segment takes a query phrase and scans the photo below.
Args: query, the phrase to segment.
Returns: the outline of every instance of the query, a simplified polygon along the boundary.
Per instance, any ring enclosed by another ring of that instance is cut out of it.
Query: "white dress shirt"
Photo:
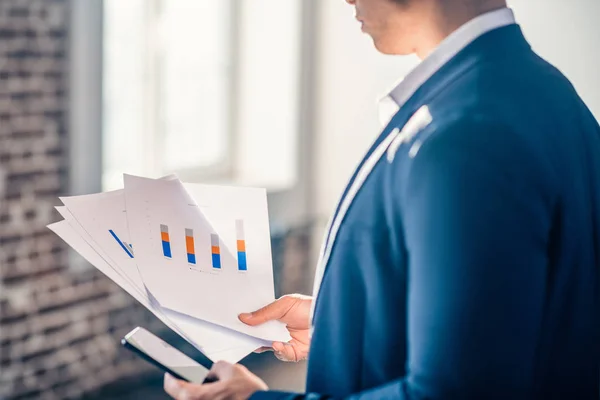
[[[379,102],[380,116],[384,127],[398,111],[411,97],[418,89],[459,52],[476,39],[486,33],[495,29],[516,23],[513,11],[509,8],[501,8],[481,15],[464,24],[441,42],[435,50],[408,74]]]

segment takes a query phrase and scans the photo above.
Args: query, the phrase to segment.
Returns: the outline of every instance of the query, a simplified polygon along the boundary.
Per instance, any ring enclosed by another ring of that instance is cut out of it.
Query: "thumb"
[[[165,372],[164,379],[164,389],[169,395],[175,399],[182,398],[189,395],[191,390],[193,390],[193,386],[189,383],[182,380],[177,379],[171,375]]]
[[[259,325],[272,320],[279,320],[284,317],[286,313],[290,310],[295,301],[292,297],[284,296],[272,303],[260,309],[250,313],[243,313],[239,315],[239,319],[244,323],[251,326]]]
[[[208,377],[217,379],[223,381],[232,376],[233,374],[234,365],[228,362],[224,361],[218,361],[213,364],[209,372]]]

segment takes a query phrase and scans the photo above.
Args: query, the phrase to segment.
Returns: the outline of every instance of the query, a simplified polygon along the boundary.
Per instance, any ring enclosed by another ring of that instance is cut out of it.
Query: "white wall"
[[[600,0],[508,0],[510,6],[514,9],[517,19],[530,43],[535,51],[562,71],[571,81],[597,118],[600,119]]]
[[[370,39],[361,33],[358,24],[353,17],[353,8],[341,0],[321,0],[318,27],[319,44],[317,73],[318,77],[316,144],[314,181],[316,185],[314,194],[315,210],[319,217],[328,217],[353,169],[381,128],[378,119],[376,100],[417,63],[413,57],[388,57],[379,55],[373,47]],[[600,0],[513,0],[509,3],[514,9],[526,35],[537,52],[561,69],[573,82],[596,116],[600,118]]]
[[[417,63],[417,59],[412,57],[385,57],[376,52],[370,39],[361,32],[359,24],[354,18],[354,9],[342,0],[321,0],[318,41],[320,47],[317,56],[318,67],[317,72],[318,80],[315,167],[315,183],[316,209],[320,217],[328,216],[354,167],[381,129],[378,115],[377,100],[387,93],[389,89]]]

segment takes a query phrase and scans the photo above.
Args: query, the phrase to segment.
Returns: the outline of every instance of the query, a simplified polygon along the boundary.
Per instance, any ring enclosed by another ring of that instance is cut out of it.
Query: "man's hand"
[[[254,312],[240,314],[239,319],[246,324],[252,326],[259,325],[272,320],[277,320],[285,323],[292,338],[290,342],[286,343],[278,342],[273,342],[272,348],[263,348],[256,350],[259,352],[273,350],[277,358],[283,361],[300,361],[307,358],[310,344],[309,331],[310,324],[309,317],[312,300],[312,297],[295,294],[284,296],[272,303]]]
[[[203,384],[195,384],[176,379],[169,374],[165,374],[164,381],[164,389],[170,396],[177,400],[200,400],[204,399],[217,400],[243,400],[247,399],[255,392],[264,390],[268,390],[267,385],[259,378],[246,369],[244,366],[238,364],[234,365],[223,361],[219,361],[213,365],[208,376],[219,379],[216,382]]]

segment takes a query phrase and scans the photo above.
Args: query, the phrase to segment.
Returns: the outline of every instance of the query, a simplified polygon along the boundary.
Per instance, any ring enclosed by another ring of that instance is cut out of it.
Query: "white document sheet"
[[[239,313],[252,311],[274,301],[274,289],[266,193],[265,189],[224,187],[182,183],[175,180],[168,181],[143,178],[125,175],[125,196],[128,226],[137,266],[142,279],[147,288],[163,307],[189,316],[207,321],[261,339],[286,342],[291,339],[284,324],[274,321],[255,327],[249,327],[238,320]]]
[[[247,337],[245,343],[241,340],[227,342],[227,336],[230,332],[225,331],[224,328],[212,324],[171,313],[165,313],[160,309],[154,306],[146,297],[142,296],[135,290],[118,274],[106,262],[76,231],[69,221],[64,220],[47,226],[88,261],[109,278],[125,290],[149,310],[166,325],[181,336],[213,361],[223,360],[234,363],[240,360],[258,347],[255,338]]]
[[[136,287],[145,292],[144,284],[134,261],[134,246],[130,242],[126,215],[124,194],[123,190],[88,195],[59,198],[88,234],[92,241],[92,246],[108,258],[108,262],[119,269],[128,281]]]
[[[104,262],[103,268],[98,267],[98,262],[89,261],[124,289],[156,315],[168,326],[187,340],[214,361],[222,359],[235,363],[258,347],[266,345],[265,342],[207,322],[167,312],[157,304],[153,304],[149,298],[134,261],[132,247],[128,240],[128,232],[124,210],[124,197],[123,190],[101,194],[63,198],[63,202],[72,208],[56,207],[62,216],[70,223],[74,231],[82,237]],[[112,269],[112,273],[107,273],[106,268]]]
[[[122,189],[109,192],[60,198],[68,211],[66,216],[62,208],[57,206],[57,210],[67,221],[77,221],[79,227],[85,231],[84,239],[123,277],[147,298],[146,290],[133,259],[133,245],[127,240],[129,235],[126,216],[124,193]],[[160,178],[164,180],[177,180],[177,175],[171,175]]]

